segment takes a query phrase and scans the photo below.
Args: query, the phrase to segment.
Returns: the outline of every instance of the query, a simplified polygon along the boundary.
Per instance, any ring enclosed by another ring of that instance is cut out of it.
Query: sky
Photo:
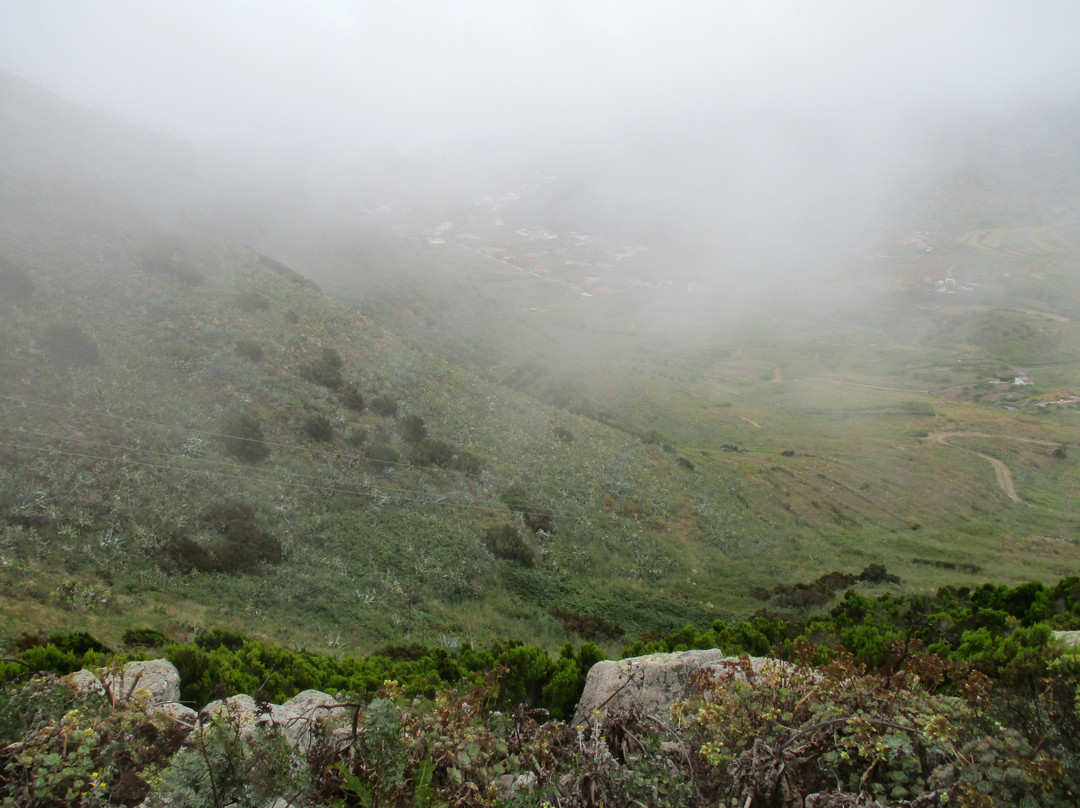
[[[990,119],[1023,122],[1030,110],[1080,100],[1080,3],[1067,0],[453,0],[0,0],[0,68],[75,101],[256,167],[325,179],[392,154],[479,175],[497,164],[507,177],[518,166],[543,163],[545,171],[587,178],[574,209],[599,211],[595,222],[622,220],[625,231],[690,245],[679,256],[714,255],[720,244],[733,263],[770,246],[761,262],[792,263],[783,246],[833,241],[859,231],[870,244],[884,212],[909,178],[946,170],[972,140],[954,135]]]
[[[436,156],[480,142],[523,151],[541,146],[671,137],[670,130],[697,136],[741,116],[763,119],[779,116],[798,127],[811,120],[829,137],[862,138],[882,121],[959,109],[983,111],[1080,90],[1080,4],[1070,2],[975,0],[815,0],[343,0],[1,0],[0,5],[0,67],[69,98],[210,148],[276,160],[308,152],[337,156],[390,149],[412,156]]]

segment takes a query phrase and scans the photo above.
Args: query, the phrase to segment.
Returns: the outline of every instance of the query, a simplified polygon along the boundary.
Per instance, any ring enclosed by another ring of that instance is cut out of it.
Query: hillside
[[[821,604],[769,601],[774,587],[883,564],[901,583],[857,584],[869,592],[926,591],[948,583],[1052,581],[1076,570],[1079,410],[1068,398],[1080,392],[1080,288],[1075,269],[1079,206],[1069,183],[1050,183],[1035,202],[985,204],[987,185],[1007,191],[990,168],[923,191],[871,254],[829,253],[830,273],[732,300],[651,252],[567,235],[563,197],[544,240],[544,199],[527,207],[531,231],[476,217],[435,234],[445,209],[319,217],[277,183],[224,176],[206,156],[7,80],[0,84],[0,605],[12,636],[73,627],[113,641],[131,627],[153,627],[180,641],[218,625],[299,647],[358,652],[393,643],[448,644],[514,637],[550,647],[585,636],[615,649],[626,638],[746,615],[764,606],[798,610]],[[1039,160],[1012,166],[1054,176]]]

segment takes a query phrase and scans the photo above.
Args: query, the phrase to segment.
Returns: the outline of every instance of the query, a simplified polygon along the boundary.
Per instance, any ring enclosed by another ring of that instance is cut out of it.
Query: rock
[[[1072,631],[1054,631],[1053,633],[1054,637],[1063,643],[1067,647],[1080,645],[1080,631],[1070,630]]]
[[[574,725],[594,723],[596,718],[608,711],[634,708],[667,720],[671,706],[691,695],[689,683],[694,674],[704,670],[717,671],[737,663],[739,659],[726,656],[719,648],[642,656],[615,661],[601,661],[591,668],[573,720]],[[763,658],[750,658],[750,664],[758,671],[770,664],[785,664]]]
[[[270,725],[277,727],[292,747],[304,755],[318,738],[327,736],[351,720],[346,709],[338,706],[334,698],[320,691],[308,690],[294,697],[282,705],[259,703],[249,695],[233,696],[207,704],[199,715],[200,722],[204,723],[223,716],[236,724],[244,737],[250,738],[256,727]]]
[[[341,722],[351,718],[348,710],[344,707],[339,706],[337,700],[328,694],[321,691],[309,689],[302,692],[280,705],[284,708],[307,720]]]
[[[177,669],[166,659],[126,663],[118,679],[108,668],[95,673],[85,668],[65,678],[68,684],[79,692],[97,692],[110,697],[115,704],[127,703],[139,690],[148,692],[148,706],[178,702],[180,697],[180,679]]]
[[[498,793],[504,799],[509,799],[519,791],[524,790],[531,791],[537,786],[537,775],[532,771],[518,774],[508,774],[497,777],[494,782]]]
[[[163,659],[140,662],[132,662],[125,665],[121,685],[122,699],[127,700],[135,690],[146,690],[151,694],[151,704],[156,705],[180,701],[180,679],[178,671],[172,663]]]
[[[190,729],[194,729],[198,720],[198,712],[188,706],[175,702],[164,703],[150,706],[150,713],[162,713],[168,715],[180,724]]]

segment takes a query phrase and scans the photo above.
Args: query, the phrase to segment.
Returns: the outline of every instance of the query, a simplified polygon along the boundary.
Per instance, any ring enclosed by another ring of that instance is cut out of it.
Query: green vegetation
[[[187,742],[163,713],[148,713],[145,702],[115,703],[107,694],[78,693],[35,671],[68,672],[81,665],[109,665],[104,647],[86,634],[55,634],[39,644],[26,637],[19,659],[0,668],[9,682],[0,693],[0,797],[5,805],[47,805],[60,797],[69,805],[131,804],[154,791],[170,795],[171,804],[221,806],[224,799],[261,802],[280,796],[310,804],[532,806],[587,797],[594,802],[700,806],[827,793],[905,806],[907,800],[977,806],[1072,805],[1080,783],[1079,658],[1052,641],[1046,623],[1073,624],[1080,616],[1080,577],[1049,586],[1034,581],[1012,588],[986,584],[969,590],[942,589],[932,597],[864,597],[849,591],[839,607],[801,622],[763,616],[703,632],[690,628],[662,640],[642,638],[628,652],[648,646],[680,649],[719,640],[727,647],[788,660],[761,664],[733,656],[716,671],[697,680],[687,701],[674,704],[671,726],[632,710],[602,714],[575,728],[543,717],[569,717],[590,667],[604,655],[591,643],[565,647],[555,659],[539,647],[506,642],[488,649],[391,647],[364,659],[292,652],[224,630],[205,631],[191,644],[166,644],[157,651],[181,670],[184,699],[195,704],[243,690],[278,703],[306,687],[328,690],[357,713],[354,732],[348,737],[315,734],[309,746],[291,746],[280,729],[268,724],[241,731],[240,717],[223,711]],[[514,791],[508,785],[522,772],[533,774]]]

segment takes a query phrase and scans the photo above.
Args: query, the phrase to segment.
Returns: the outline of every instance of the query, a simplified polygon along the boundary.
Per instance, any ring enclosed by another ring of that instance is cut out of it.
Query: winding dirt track
[[[980,457],[988,461],[994,469],[997,481],[1004,493],[1013,501],[1019,503],[1023,502],[1017,494],[1015,489],[1010,470],[1003,461],[986,455],[976,453]]]
[[[970,431],[958,431],[954,432],[936,432],[928,434],[927,439],[945,444],[950,437],[970,437],[999,438],[1027,443],[1050,446],[1057,446],[1057,442],[1007,435],[997,435],[989,433]],[[1018,503],[1024,503],[1030,507],[1031,503],[1024,502],[1017,494],[1010,470],[1004,462],[996,458],[970,450],[977,455],[990,463],[994,470],[998,485],[1009,499]]]

